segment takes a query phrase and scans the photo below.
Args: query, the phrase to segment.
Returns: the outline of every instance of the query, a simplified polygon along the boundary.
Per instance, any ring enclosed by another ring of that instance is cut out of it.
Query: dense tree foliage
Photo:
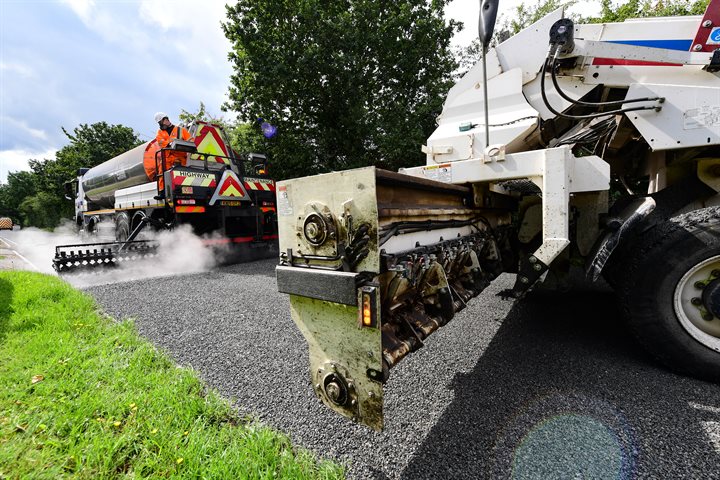
[[[260,118],[278,127],[278,134],[264,143],[275,162],[275,176],[288,177],[374,164],[389,169],[422,163],[420,146],[433,129],[456,64],[449,47],[451,38],[460,25],[453,21],[445,23],[443,9],[448,0],[419,1],[415,0],[340,0],[333,2],[314,0],[293,0],[282,2],[271,0],[240,0],[228,9],[228,21],[222,26],[233,47],[230,56],[234,69],[226,108],[238,112],[242,120],[252,125]]]
[[[705,12],[710,0],[660,0],[656,1],[646,0],[629,0],[626,2],[615,6],[610,0],[600,0],[602,8],[599,16],[586,18],[583,20],[589,23],[620,22],[632,18],[669,16],[696,15],[701,15]]]
[[[35,226],[43,228],[52,228],[58,225],[62,218],[70,218],[73,213],[73,203],[65,199],[63,185],[77,176],[78,169],[84,167],[91,168],[140,144],[138,136],[131,128],[120,125],[110,125],[103,121],[89,125],[83,124],[77,127],[70,133],[62,128],[70,142],[57,151],[55,160],[29,160],[30,172],[9,173],[7,185],[0,185],[0,215],[6,215],[25,226]]]
[[[34,195],[36,191],[35,175],[31,172],[23,171],[13,172],[8,174],[7,183],[0,186],[0,216],[6,216],[12,218],[16,223],[20,223],[21,219],[20,210],[20,205],[24,199]]]

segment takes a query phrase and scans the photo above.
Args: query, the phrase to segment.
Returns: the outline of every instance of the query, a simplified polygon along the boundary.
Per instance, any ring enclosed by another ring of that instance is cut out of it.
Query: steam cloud
[[[207,271],[216,266],[222,259],[225,252],[217,247],[209,248],[202,243],[204,239],[193,234],[189,225],[183,225],[171,231],[153,232],[143,233],[142,239],[156,240],[159,244],[158,255],[127,262],[119,262],[117,267],[111,268],[91,269],[65,275],[62,278],[79,288],[110,283],[115,283],[149,278]],[[69,222],[60,226],[53,233],[35,228],[26,228],[1,235],[18,245],[10,245],[30,262],[32,266],[20,264],[20,268],[31,270],[36,269],[43,273],[57,275],[52,267],[52,261],[55,255],[55,247],[59,245],[110,242],[114,241],[114,233],[112,225],[99,224],[100,230],[97,236],[82,236],[76,232],[73,224]]]

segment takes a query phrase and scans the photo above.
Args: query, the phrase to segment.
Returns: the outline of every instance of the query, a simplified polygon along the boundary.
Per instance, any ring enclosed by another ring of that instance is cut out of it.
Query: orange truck
[[[147,229],[166,230],[187,223],[208,245],[227,244],[232,246],[233,257],[245,260],[277,255],[277,225],[274,181],[268,176],[266,155],[254,153],[239,155],[231,148],[222,126],[212,123],[197,121],[190,126],[191,141],[176,139],[166,148],[159,148],[156,140],[145,143],[90,169],[81,169],[77,178],[65,184],[66,198],[75,202],[74,220],[79,232],[91,236],[97,234],[100,224],[109,223],[114,227],[114,241],[57,246],[53,266],[60,273],[99,266],[114,265],[122,260],[136,259],[155,254],[158,244],[152,240],[138,240],[138,235]],[[173,164],[167,161],[168,156],[184,158]]]

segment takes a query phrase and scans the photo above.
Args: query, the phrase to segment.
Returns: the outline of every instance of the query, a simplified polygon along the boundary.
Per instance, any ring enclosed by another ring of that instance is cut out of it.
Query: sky
[[[220,27],[225,18],[225,0],[0,0],[0,183],[6,182],[8,172],[28,169],[27,159],[53,159],[57,149],[68,143],[61,127],[70,131],[79,125],[102,121],[132,127],[145,141],[155,136],[156,126],[152,118],[157,111],[167,112],[174,121],[182,109],[196,112],[200,102],[205,103],[208,113],[222,115],[220,108],[226,98],[232,68],[226,56],[231,47]],[[465,29],[453,39],[454,46],[467,46],[477,35],[478,0],[453,0],[446,9],[446,17],[465,22]],[[521,0],[500,0],[500,15],[509,15]]]

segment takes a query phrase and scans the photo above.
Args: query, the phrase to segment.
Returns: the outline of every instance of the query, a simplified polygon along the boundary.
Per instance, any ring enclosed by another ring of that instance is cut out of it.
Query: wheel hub
[[[703,290],[701,300],[702,298],[702,304],[709,315],[704,315],[705,320],[712,320],[712,318],[720,318],[720,279],[715,279],[708,284]]]
[[[674,297],[674,309],[679,322],[686,331],[695,339],[707,347],[720,353],[720,255],[706,259],[688,270],[679,281],[676,287]]]

